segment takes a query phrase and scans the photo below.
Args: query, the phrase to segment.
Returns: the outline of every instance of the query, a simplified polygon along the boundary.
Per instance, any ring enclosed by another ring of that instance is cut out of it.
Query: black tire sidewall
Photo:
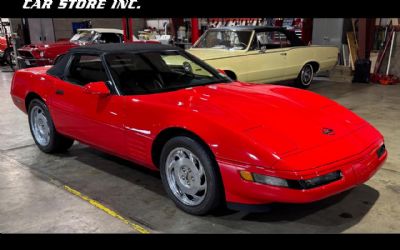
[[[311,64],[305,64],[302,68],[298,76],[298,79],[296,81],[297,84],[296,85],[301,88],[305,88],[304,89],[309,87],[310,86],[312,81],[314,77],[314,70]],[[310,83],[305,84],[303,81],[302,76],[303,71],[308,67],[311,69],[312,76],[309,82]]]
[[[202,145],[192,138],[184,136],[178,136],[168,141],[163,148],[160,160],[160,172],[163,185],[168,195],[178,207],[188,213],[196,215],[203,215],[217,208],[221,202],[221,195],[222,191],[220,177],[218,173],[218,167],[210,154]],[[206,176],[207,184],[207,191],[205,199],[198,206],[189,206],[182,203],[170,190],[166,174],[165,163],[170,152],[177,147],[182,147],[188,149],[196,155],[203,165]]]
[[[56,147],[55,134],[56,133],[53,122],[52,120],[48,109],[44,102],[38,99],[35,99],[30,102],[28,112],[28,117],[30,130],[33,138],[36,144],[39,148],[41,150],[44,152],[48,153],[53,151]],[[50,131],[50,138],[49,143],[45,146],[39,144],[35,137],[32,129],[31,120],[31,111],[33,107],[38,106],[39,106],[44,112],[47,119],[48,124]]]

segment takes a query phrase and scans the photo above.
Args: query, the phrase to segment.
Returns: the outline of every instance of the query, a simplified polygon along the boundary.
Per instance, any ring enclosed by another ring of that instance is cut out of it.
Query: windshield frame
[[[208,30],[202,35],[200,37],[195,43],[192,47],[194,49],[218,49],[230,51],[248,51],[254,38],[255,30],[248,29],[244,30],[232,29],[233,30],[227,29],[222,29],[214,28]],[[239,32],[243,31],[247,32],[251,32],[251,34],[246,48],[242,49],[238,49],[220,48],[209,48],[197,47],[204,38],[211,32],[216,32],[214,31],[221,32]]]
[[[110,80],[111,80],[118,94],[122,96],[135,96],[153,94],[159,93],[168,92],[191,88],[201,86],[205,86],[215,84],[227,83],[231,83],[234,81],[228,77],[224,75],[216,69],[211,66],[193,55],[182,50],[162,50],[158,51],[154,50],[146,50],[144,51],[121,51],[109,52],[105,53],[101,56],[104,63],[105,68]],[[139,93],[129,94],[123,93],[119,85],[111,72],[111,67],[108,61],[108,56],[112,55],[121,54],[129,54],[133,55],[138,54],[144,54],[146,53],[176,53],[183,56],[188,58],[195,63],[206,70],[214,76],[218,81],[214,81],[206,83],[195,84],[166,88],[161,88],[153,91],[149,91],[144,93]]]

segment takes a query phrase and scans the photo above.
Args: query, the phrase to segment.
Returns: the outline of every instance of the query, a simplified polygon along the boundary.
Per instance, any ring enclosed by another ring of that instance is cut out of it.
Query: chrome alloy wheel
[[[50,140],[50,128],[45,114],[42,108],[38,106],[34,106],[31,110],[30,115],[30,119],[32,131],[35,138],[38,143],[42,146],[46,146],[49,144]]]
[[[207,184],[206,175],[202,164],[196,155],[186,148],[179,147],[172,150],[169,154],[166,160],[166,166],[165,170],[168,183],[170,189],[176,198],[184,204],[190,206],[195,206],[200,204],[205,198],[207,191]]]
[[[311,65],[306,65],[301,72],[301,80],[304,85],[309,85],[311,83],[313,76],[313,70]]]

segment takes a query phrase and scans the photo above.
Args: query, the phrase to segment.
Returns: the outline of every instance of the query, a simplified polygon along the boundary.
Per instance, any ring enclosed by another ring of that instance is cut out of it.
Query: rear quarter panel
[[[336,64],[338,59],[338,51],[337,47],[331,46],[302,46],[298,47],[294,47],[288,50],[287,57],[287,71],[288,79],[295,79],[298,75],[302,68],[306,63],[312,62],[316,62],[319,64],[319,68],[318,72],[321,71],[331,70]]]
[[[27,113],[25,102],[26,97],[31,93],[34,93],[42,98],[46,102],[50,94],[53,89],[52,82],[47,75],[46,72],[48,68],[46,67],[42,67],[40,68],[35,68],[19,70],[15,72],[12,81],[10,93],[13,101],[16,106],[24,112]]]

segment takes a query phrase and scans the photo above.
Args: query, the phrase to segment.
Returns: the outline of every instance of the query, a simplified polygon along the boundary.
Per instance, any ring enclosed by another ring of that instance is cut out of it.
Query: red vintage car
[[[75,35],[69,40],[64,40],[58,41],[54,43],[43,43],[28,45],[22,47],[18,49],[19,59],[20,64],[24,67],[29,67],[49,65],[53,64],[55,59],[60,55],[64,54],[70,49],[74,47],[87,45],[91,44],[102,43],[123,43],[123,31],[118,29],[92,28],[94,29],[79,29]]]
[[[7,40],[5,36],[2,36],[2,34],[0,34],[0,63],[4,63],[11,60],[10,57],[10,56],[12,52],[12,47],[8,47],[7,42]]]
[[[0,36],[0,53],[3,53],[1,54],[0,55],[0,57],[2,57],[4,52],[7,47],[7,42],[5,37],[1,36],[1,33]]]
[[[326,98],[312,92],[284,86],[252,84],[234,81],[195,57],[178,48],[156,44],[107,44],[73,48],[52,67],[42,67],[20,70],[15,73],[11,88],[11,96],[16,106],[28,115],[32,135],[39,149],[47,153],[59,152],[67,149],[77,140],[101,150],[135,162],[154,170],[159,170],[165,190],[178,207],[191,214],[205,214],[226,202],[229,207],[236,209],[258,209],[271,202],[302,203],[316,201],[352,188],[365,182],[377,171],[387,157],[383,137],[373,126],[346,108]]]

